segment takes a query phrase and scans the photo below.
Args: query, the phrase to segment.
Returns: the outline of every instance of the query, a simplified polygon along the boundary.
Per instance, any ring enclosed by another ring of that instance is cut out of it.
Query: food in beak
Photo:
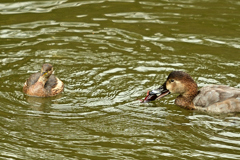
[[[149,91],[148,90],[147,95],[144,99],[143,101],[141,98],[140,102],[141,100],[141,103],[146,103],[152,101],[153,101],[158,97],[157,94],[151,94],[150,95],[151,91]]]
[[[171,93],[170,92],[170,91],[164,88],[166,87],[162,86],[160,88],[150,91],[147,92],[147,96],[142,100],[141,101],[140,99],[141,103],[145,103],[156,100],[157,99],[159,99]]]

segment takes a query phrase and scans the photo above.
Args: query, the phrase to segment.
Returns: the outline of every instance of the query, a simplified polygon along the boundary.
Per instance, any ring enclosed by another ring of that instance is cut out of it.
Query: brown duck
[[[147,97],[141,102],[147,102],[152,101],[156,99],[159,99],[171,93],[180,95],[175,99],[175,104],[184,108],[189,109],[194,109],[204,111],[221,113],[234,112],[240,112],[240,89],[227,86],[223,85],[209,85],[202,87],[199,91],[197,85],[190,75],[184,72],[180,71],[172,71],[169,75],[163,85],[157,89],[148,92]]]
[[[36,73],[31,75],[27,80],[24,85],[23,90],[24,93],[30,96],[43,97],[47,97],[54,96],[60,93],[64,90],[64,83],[51,73],[53,73],[53,66],[50,64],[43,64],[41,71],[41,72]]]

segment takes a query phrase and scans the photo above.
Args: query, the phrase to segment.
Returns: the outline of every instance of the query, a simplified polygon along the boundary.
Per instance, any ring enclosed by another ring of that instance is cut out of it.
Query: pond
[[[76,0],[50,0],[46,1],[2,0],[0,4],[0,127],[0,158],[21,160],[40,159],[71,160],[82,159],[86,160],[95,159],[126,159],[130,160],[171,159],[240,159],[240,114],[211,114],[186,110],[175,105],[174,100],[177,95],[170,95],[152,103],[141,103],[137,100],[146,96],[147,91],[159,87],[171,71],[178,70],[184,71],[190,74],[200,87],[210,84],[222,84],[240,88],[239,78],[240,58],[240,2],[235,0],[208,0],[204,1],[194,0],[90,0],[86,1]],[[65,85],[64,93],[52,98],[39,98],[29,97],[22,93],[22,88],[27,78],[33,73],[39,72],[43,63],[51,63],[54,67],[55,75],[63,81]]]

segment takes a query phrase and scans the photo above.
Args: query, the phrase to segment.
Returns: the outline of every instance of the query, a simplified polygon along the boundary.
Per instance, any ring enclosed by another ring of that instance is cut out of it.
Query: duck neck
[[[40,76],[38,80],[38,82],[42,84],[44,87],[45,85],[45,84],[48,80],[48,78],[44,76]]]
[[[196,83],[193,81],[192,83],[187,86],[186,92],[185,92],[177,97],[175,101],[175,104],[179,106],[183,107],[187,109],[195,109],[195,107],[193,103],[193,99],[197,96],[198,92],[198,88]]]

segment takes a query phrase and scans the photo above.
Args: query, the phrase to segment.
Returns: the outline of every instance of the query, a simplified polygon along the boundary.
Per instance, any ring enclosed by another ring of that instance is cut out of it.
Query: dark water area
[[[236,0],[210,0],[206,1],[192,0],[182,0],[178,1],[170,0],[112,0],[104,1],[51,0],[45,1],[1,0],[0,6],[0,159],[13,160],[40,159],[69,160],[82,159],[86,160],[95,159],[125,159],[129,160],[170,159],[240,159],[240,113],[230,114],[211,114],[186,110],[174,105],[175,95],[170,95],[152,103],[143,104],[136,100],[145,97],[147,91],[159,87],[171,71],[181,70],[190,74],[200,87],[210,84],[222,84],[240,88],[239,78],[240,58],[240,2]],[[65,93],[49,98],[39,98],[29,97],[23,94],[22,88],[29,75],[40,71],[43,63],[51,63],[54,67],[55,75],[65,83]]]

